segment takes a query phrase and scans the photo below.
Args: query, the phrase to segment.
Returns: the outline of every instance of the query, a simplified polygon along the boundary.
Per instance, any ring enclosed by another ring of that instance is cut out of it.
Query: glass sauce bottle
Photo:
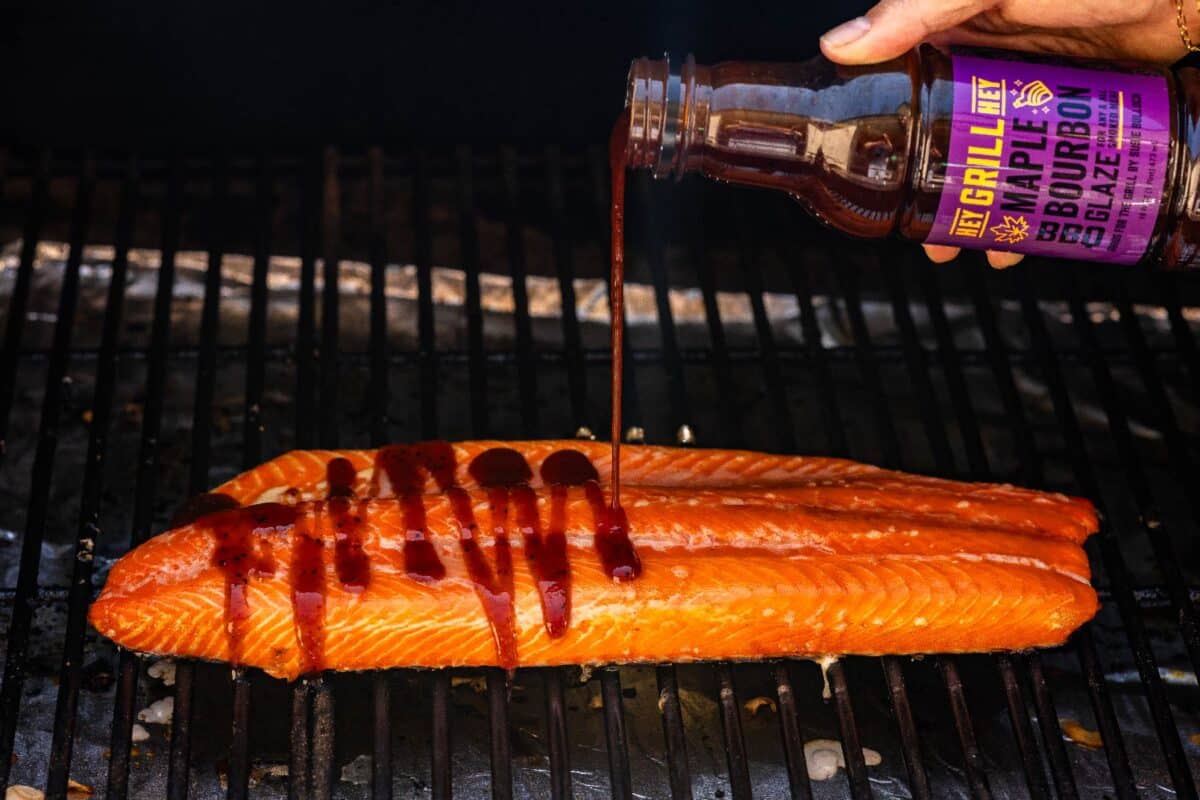
[[[664,60],[636,60],[629,73],[626,105],[629,113],[628,165],[650,169],[659,178],[696,171],[718,180],[784,190],[823,223],[851,235],[874,238],[896,234],[915,241],[1119,263],[1149,261],[1177,269],[1197,261],[1200,233],[1200,75],[1193,67],[1177,70],[987,51],[956,50],[951,54],[924,45],[895,60],[878,65],[845,67],[818,58],[802,63],[730,62],[704,67],[690,59],[678,70]]]

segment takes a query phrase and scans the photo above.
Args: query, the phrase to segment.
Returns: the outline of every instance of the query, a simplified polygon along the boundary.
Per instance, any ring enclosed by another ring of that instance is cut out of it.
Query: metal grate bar
[[[175,274],[175,261],[183,202],[183,175],[180,160],[173,159],[170,166],[166,202],[162,220],[161,259],[155,296],[141,436],[140,440],[131,529],[131,548],[150,538],[158,473],[158,441],[161,425],[171,323],[171,305]],[[133,724],[139,661],[130,651],[120,650],[117,685],[112,728],[106,796],[112,800],[123,800],[127,796],[131,746],[131,732]]]
[[[1011,432],[1016,446],[1023,479],[1029,485],[1038,486],[1044,484],[1042,464],[1033,433],[1033,427],[1029,422],[1015,385],[1013,374],[1007,357],[1009,349],[999,332],[991,299],[984,278],[990,268],[980,265],[964,265],[977,323],[987,351],[993,355],[990,366],[1007,418],[1014,424]],[[1129,761],[1116,723],[1115,714],[1093,647],[1090,658],[1085,656],[1085,640],[1090,647],[1090,635],[1086,626],[1078,637],[1080,660],[1103,739],[1107,758],[1118,795],[1123,798],[1135,795]],[[1055,734],[1047,742],[1062,738],[1057,731],[1058,721],[1056,717],[1051,720],[1042,720],[1043,727],[1053,723]],[[1061,761],[1059,774],[1070,774],[1069,768]]]
[[[1153,409],[1155,418],[1160,422],[1169,459],[1173,472],[1182,478],[1181,483],[1190,487],[1200,483],[1200,477],[1187,449],[1187,440],[1180,428],[1155,364],[1155,356],[1149,348],[1125,284],[1113,273],[1111,282],[1114,304],[1118,310],[1121,327]],[[1183,633],[1190,652],[1197,651],[1195,611],[1190,608],[1188,628]],[[1200,498],[1192,492],[1185,492],[1194,519],[1200,519]],[[1190,601],[1184,600],[1178,605],[1182,608],[1190,605]],[[1149,490],[1147,486],[1139,487],[1138,491]],[[1092,342],[1098,351],[1098,343]],[[1122,433],[1121,438],[1126,438],[1126,433]]]
[[[519,180],[515,149],[506,146],[502,151],[501,159],[506,201],[506,251],[512,282],[520,414],[523,434],[527,437],[536,436],[537,398],[537,376],[533,356],[532,321],[529,306]]]
[[[372,755],[372,800],[391,800],[393,795],[392,782],[391,731],[391,699],[389,675],[385,670],[372,673],[373,750]]]
[[[325,150],[323,157],[322,230],[323,287],[322,292],[322,332],[319,363],[320,369],[320,435],[322,447],[337,448],[339,440],[339,398],[340,394],[338,345],[340,293],[339,288],[340,266],[338,257],[341,222],[341,196],[339,174],[339,155],[337,149],[330,147]]]
[[[784,747],[785,759],[788,774],[790,794],[793,800],[812,800],[812,791],[807,769],[807,762],[804,750],[803,738],[799,728],[798,710],[787,663],[779,662],[774,667],[773,673],[778,701],[779,720]]]
[[[1123,800],[1139,797],[1131,765],[1120,730],[1120,724],[1116,717],[1097,652],[1090,625],[1083,627],[1075,636],[1078,654],[1086,676],[1090,699],[1096,711],[1097,726],[1101,735],[1117,795]]]
[[[973,265],[964,265],[966,273],[977,325],[983,338],[992,377],[996,382],[1006,417],[1010,422],[1012,435],[1019,455],[1019,465],[1023,482],[1031,486],[1042,486],[1045,482],[1041,456],[1035,439],[1033,426],[1029,421],[1017,388],[1010,363],[1012,351],[1000,333],[996,317],[981,268],[977,268]]]
[[[81,686],[87,611],[92,592],[93,555],[96,543],[102,536],[99,515],[112,403],[116,380],[116,348],[122,324],[129,250],[137,202],[137,163],[131,158],[121,187],[118,224],[103,327],[100,359],[97,366],[85,470],[81,493],[79,525],[76,538],[63,657],[55,712],[46,791],[50,798],[66,797],[76,724],[79,691]]]
[[[420,419],[423,438],[430,439],[435,436],[438,426],[438,378],[432,281],[432,236],[430,214],[430,180],[428,172],[428,157],[424,150],[418,149],[415,155],[415,167],[413,182],[414,261],[417,273],[418,348],[420,392]]]
[[[200,334],[201,348],[197,363],[193,413],[189,495],[200,495],[208,489],[213,405],[216,374],[215,343],[218,335],[225,218],[229,191],[227,165],[223,160],[215,164],[207,222],[209,238]],[[196,664],[188,659],[177,664],[173,715],[168,762],[168,797],[172,800],[185,800],[189,794],[190,776],[190,741],[194,684]]]
[[[575,276],[574,261],[563,186],[564,180],[561,149],[555,145],[547,148],[547,192],[550,210],[553,244],[553,257],[561,296],[562,326],[564,341],[564,357],[567,367],[568,391],[571,405],[578,425],[587,427],[589,416],[587,406],[587,378],[583,355],[580,326],[577,314],[577,300],[574,285]]]
[[[262,461],[262,426],[261,407],[263,396],[269,259],[270,255],[272,198],[271,175],[266,157],[260,157],[256,182],[256,229],[247,351],[242,464],[244,469],[251,469]],[[251,686],[245,669],[235,668],[233,672],[232,704],[233,708],[229,759],[227,796],[232,800],[242,800],[247,797],[250,767],[249,750]]]
[[[390,398],[388,353],[386,284],[387,272],[387,235],[385,215],[385,186],[383,164],[384,157],[381,148],[372,148],[369,153],[368,202],[369,209],[371,286],[370,291],[370,372],[369,376],[370,434],[375,447],[386,444],[390,438],[388,409]]]
[[[289,778],[289,800],[307,800],[312,796],[309,778],[310,750],[310,721],[311,695],[308,679],[302,677],[291,685],[291,710],[289,743],[290,747]]]
[[[666,748],[668,774],[671,796],[675,800],[692,800],[692,793],[690,772],[687,760],[686,738],[679,695],[677,671],[674,665],[664,665],[656,667],[656,677],[662,716],[662,723]]]
[[[619,672],[614,668],[605,668],[600,671],[600,679],[605,717],[605,729],[611,781],[611,794],[614,800],[632,800],[632,791],[628,744],[623,709],[623,703]]]
[[[562,321],[570,403],[577,433],[587,429],[588,419],[585,364],[583,360],[580,330],[576,310],[573,253],[570,239],[563,186],[563,168],[560,149],[556,146],[547,148],[547,190],[552,218],[554,261],[561,295]],[[553,800],[564,800],[572,795],[569,750],[564,695],[565,669],[547,669],[541,671],[546,695],[547,733],[550,761],[551,792]]]
[[[327,800],[331,798],[334,778],[335,710],[333,690],[323,674],[319,674],[309,679],[312,686],[312,728],[310,736],[311,750],[310,759],[311,777],[311,797],[315,800]]]
[[[481,302],[479,240],[477,227],[473,181],[473,157],[469,148],[464,146],[457,151],[460,261],[465,274],[465,301],[467,321],[468,363],[472,430],[480,437],[485,437],[489,427],[487,400],[488,383],[483,334],[483,318]]]
[[[432,234],[430,226],[428,158],[424,150],[418,149],[415,154],[412,218],[414,229],[414,260],[417,270],[418,339],[420,399],[419,417],[421,438],[428,440],[436,438],[438,425],[437,402],[437,368],[432,287]],[[449,705],[450,701],[450,671],[442,669],[434,672],[431,677],[431,788],[433,800],[449,800],[452,792],[452,776]]]
[[[854,343],[853,348],[861,379],[869,396],[876,400],[872,403],[876,430],[882,452],[882,464],[889,468],[898,468],[902,465],[901,449],[897,433],[885,400],[886,396],[877,363],[873,357],[869,331],[863,312],[858,286],[858,275],[856,266],[836,269],[842,295],[849,318]]]
[[[26,325],[26,312],[37,248],[47,204],[49,176],[52,162],[49,150],[42,150],[39,155],[33,179],[33,187],[29,210],[23,230],[18,270],[10,298],[3,347],[0,351],[0,463],[5,455],[8,427],[15,389],[21,339]],[[7,774],[8,766],[0,767],[0,774]]]
[[[849,685],[846,679],[844,665],[841,661],[836,661],[827,668],[827,675],[835,702],[842,742],[842,747],[851,794],[857,800],[868,800],[873,797],[867,772],[862,746],[854,713]]]
[[[1040,656],[1035,652],[1026,657],[1027,666],[1043,742],[1049,755],[1050,768],[1059,800],[1076,800],[1079,796],[1058,722],[1058,717],[1053,698],[1043,673]]]
[[[341,220],[341,192],[338,151],[330,146],[322,154],[321,215],[321,248],[323,264],[322,311],[322,328],[319,352],[320,380],[320,418],[319,433],[321,446],[332,449],[338,447],[339,431],[339,348],[340,326],[339,262],[338,257]],[[334,776],[335,700],[332,687],[321,672],[308,678],[310,694],[309,771],[308,776],[311,800],[327,800],[331,797]]]
[[[387,255],[385,222],[383,152],[378,146],[368,152],[368,205],[369,211],[371,280],[370,301],[370,372],[369,376],[370,432],[372,443],[377,447],[386,444],[389,439],[388,407],[390,399],[387,353],[387,320],[386,287]],[[376,800],[392,800],[391,724],[391,700],[389,675],[384,670],[372,674],[373,745],[372,762],[372,797]]]
[[[710,347],[686,347],[679,350],[683,365],[700,365],[711,369],[714,354]],[[626,351],[629,362],[635,366],[663,364],[660,348],[629,347]],[[731,363],[746,364],[760,361],[761,353],[757,346],[727,346],[727,354]],[[438,349],[435,356],[438,363],[461,365],[469,362],[469,351],[454,346]],[[779,359],[787,365],[808,361],[809,355],[807,347],[777,344]],[[875,361],[882,365],[900,362],[904,358],[899,347],[879,342],[873,348]],[[247,357],[246,345],[219,343],[216,349],[220,362],[241,361]],[[852,347],[831,346],[824,351],[826,360],[836,363],[854,361],[858,356]],[[532,355],[535,365],[560,366],[565,360],[559,350],[534,350]],[[958,352],[964,366],[976,366],[989,363],[986,353],[981,349],[963,348]],[[30,363],[46,363],[51,353],[46,348],[34,347],[21,350],[17,360]],[[583,359],[588,365],[608,363],[610,350],[606,347],[584,347]],[[1127,351],[1105,347],[1100,351],[1113,367],[1130,365],[1132,359]],[[189,343],[170,348],[169,358],[179,361],[196,359],[199,348]],[[389,354],[388,363],[406,366],[419,363],[420,357],[415,351],[397,351]],[[371,356],[366,349],[348,349],[341,352],[341,361],[351,364],[366,364]],[[1063,364],[1072,365],[1082,362],[1080,350],[1062,346],[1055,351]],[[120,358],[135,362],[146,359],[145,351],[132,345],[118,347]],[[1011,351],[1006,358],[1015,367],[1030,365],[1035,361],[1029,351]],[[97,347],[82,347],[72,351],[72,359],[82,362],[95,360],[98,355]],[[266,351],[269,357],[289,357],[294,351],[293,345],[269,344]],[[488,352],[489,363],[515,364],[515,354],[508,351]],[[1162,348],[1154,348],[1152,355],[1159,356],[1171,352]]]
[[[299,231],[301,264],[298,306],[296,350],[295,435],[297,448],[310,450],[315,444],[313,422],[317,414],[315,399],[317,345],[315,337],[315,282],[317,253],[320,247],[322,217],[321,212],[321,177],[316,158],[308,160],[307,168],[302,171],[299,189],[301,206]],[[289,785],[298,783],[290,780]]]
[[[734,384],[724,326],[720,315],[716,292],[715,278],[707,247],[697,239],[703,228],[698,211],[692,210],[689,220],[689,228],[697,233],[688,238],[689,257],[696,268],[696,272],[704,303],[705,317],[711,348],[711,362],[722,424],[714,434],[713,440],[734,447],[743,441],[744,432],[732,391]]]
[[[951,710],[955,723],[964,757],[964,765],[967,781],[973,797],[978,798],[991,798],[991,793],[983,760],[977,744],[962,683],[954,659],[943,657],[938,659],[938,665],[946,683]]]
[[[432,675],[432,713],[431,740],[432,758],[431,789],[432,797],[436,800],[440,798],[450,799],[452,790],[450,752],[450,729],[449,712],[450,674],[448,670],[439,670]]]
[[[763,379],[770,403],[776,446],[781,452],[792,453],[797,450],[795,431],[782,376],[775,339],[766,311],[763,298],[762,267],[755,238],[746,231],[745,211],[738,213],[739,250],[740,266],[751,305],[757,339],[761,353]]]
[[[663,365],[666,374],[668,404],[665,410],[669,429],[673,423],[694,424],[676,334],[674,318],[669,299],[669,282],[667,277],[663,247],[663,237],[656,234],[660,229],[659,206],[652,195],[649,175],[643,172],[638,175],[637,185],[642,201],[642,213],[647,230],[652,232],[646,241],[647,259],[650,268],[657,313],[657,325],[661,340],[661,349]]]
[[[1098,541],[1121,618],[1144,685],[1155,726],[1176,791],[1185,797],[1195,792],[1155,659],[1131,589],[1128,573],[1111,528],[1102,520]],[[1022,268],[1015,270],[1023,313],[1035,347],[1042,361],[1042,371],[1050,392],[1061,430],[1071,457],[1076,478],[1085,494],[1094,500],[1103,520],[1107,518],[1104,501],[1084,447],[1083,437],[1041,315],[1027,270]]]
[[[900,334],[904,359],[916,403],[922,410],[922,422],[937,471],[948,477],[957,472],[945,425],[930,375],[929,359],[919,337],[909,306],[908,291],[901,274],[902,264],[882,265],[881,272],[885,275],[891,300],[893,320]]]
[[[922,756],[919,736],[917,732],[903,676],[902,660],[894,656],[888,656],[881,659],[883,669],[888,687],[891,704],[900,734],[902,753],[909,778],[909,788],[915,800],[928,800],[932,796]]]
[[[508,708],[508,677],[503,669],[486,669],[488,695],[490,738],[491,792],[493,800],[509,800],[513,797],[512,780],[511,747]]]
[[[549,750],[551,793],[552,800],[568,800],[572,795],[564,684],[565,669],[541,669],[544,690],[546,697],[547,734]]]
[[[250,469],[261,463],[263,455],[262,437],[263,429],[262,407],[265,379],[268,292],[274,199],[274,188],[268,159],[264,156],[259,159],[256,186],[256,216],[257,220],[251,292],[251,307],[248,325],[248,347],[247,352],[242,464],[245,469]]]
[[[300,179],[301,205],[300,224],[301,268],[297,330],[295,403],[296,407],[295,433],[297,448],[312,448],[315,443],[313,423],[317,413],[313,388],[315,384],[317,349],[315,337],[315,292],[316,254],[320,248],[322,179],[320,172],[320,162],[316,157],[309,159]],[[291,700],[289,778],[289,800],[308,800],[311,796],[310,774],[311,754],[310,732],[312,696],[310,681],[305,677],[291,684]]]
[[[1179,621],[1179,626],[1194,672],[1200,676],[1200,629],[1184,577],[1137,450],[1127,418],[1117,399],[1116,387],[1109,368],[1100,353],[1094,329],[1076,284],[1073,280],[1070,284],[1069,303],[1075,328],[1082,344],[1107,417],[1109,430],[1125,469],[1128,487],[1140,514],[1142,526],[1149,538]],[[1115,300],[1124,334],[1134,354],[1139,373],[1152,405],[1155,422],[1162,430],[1174,478],[1184,487],[1196,486],[1195,472],[1183,446],[1185,442],[1147,352],[1144,339],[1126,292],[1119,288]],[[1199,507],[1194,492],[1185,491],[1194,513]]]
[[[60,291],[53,343],[53,353],[47,373],[31,481],[31,489],[24,535],[20,555],[16,597],[9,626],[3,680],[0,690],[0,786],[7,785],[19,715],[19,706],[27,665],[27,649],[31,632],[33,607],[29,600],[36,590],[42,544],[44,537],[62,406],[69,382],[68,370],[73,322],[78,299],[79,273],[88,227],[94,178],[90,156],[85,155],[77,185],[70,237],[70,252]],[[19,313],[24,320],[23,302],[21,309],[10,309],[10,313]]]
[[[943,306],[940,289],[930,268],[920,270],[925,277],[923,283],[926,307],[934,327],[945,378],[949,387],[959,429],[968,457],[968,473],[981,478],[990,477],[979,429]],[[924,410],[925,428],[930,432],[938,470],[952,478],[955,469],[945,428],[937,412],[924,349],[920,343],[909,305],[907,288],[899,270],[887,270],[895,321],[903,336],[906,350],[912,352],[907,359],[914,384],[919,385],[918,402]],[[1014,734],[1031,796],[1047,797],[1049,789],[1018,680],[1010,659],[1004,655],[997,657],[997,666],[1005,692]],[[910,258],[905,260],[910,268],[914,261]]]
[[[721,710],[722,727],[733,800],[749,800],[752,796],[748,759],[745,744],[731,666],[727,663],[722,663],[715,666],[718,681],[719,699],[719,706]]]
[[[1168,315],[1168,319],[1180,361],[1185,364],[1191,380],[1193,399],[1195,403],[1200,404],[1200,353],[1188,324],[1183,315],[1180,300],[1180,289],[1181,275],[1177,273],[1165,273],[1158,276],[1161,299]]]
[[[943,367],[943,373],[958,422],[958,426],[967,460],[967,476],[976,479],[992,477],[983,443],[978,418],[971,400],[959,352],[947,316],[939,281],[935,269],[918,269],[926,308],[930,318],[938,346],[937,354]]]
[[[1004,695],[1008,703],[1008,718],[1013,724],[1013,734],[1016,738],[1016,746],[1021,755],[1021,769],[1025,769],[1025,781],[1033,798],[1050,798],[1050,785],[1046,778],[1036,741],[1033,737],[1033,727],[1030,721],[1030,713],[1025,705],[1025,696],[1021,692],[1021,686],[1016,675],[1016,670],[1010,657],[1004,654],[996,656],[996,667],[1004,686]]]

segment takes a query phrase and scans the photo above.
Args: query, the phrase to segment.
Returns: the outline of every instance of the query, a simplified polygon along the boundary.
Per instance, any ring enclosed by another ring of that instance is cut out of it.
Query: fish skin
[[[571,624],[559,639],[547,636],[537,586],[510,517],[516,650],[519,666],[1003,650],[1058,645],[1098,610],[1086,557],[1078,543],[1096,528],[1096,517],[1087,502],[1010,487],[967,484],[909,476],[843,461],[687,449],[627,447],[622,450],[622,498],[644,573],[637,581],[615,582],[604,572],[592,546],[593,510],[578,487],[568,489],[564,511],[572,599]],[[310,451],[283,455],[217,488],[240,504],[276,498],[295,503],[296,523],[255,534],[256,555],[272,566],[246,577],[247,616],[240,620],[239,662],[290,679],[305,671],[293,615],[290,585],[292,554],[300,537],[317,537],[324,545],[324,668],[340,670],[498,665],[496,641],[464,561],[449,500],[430,483],[422,500],[430,539],[447,572],[436,584],[415,580],[404,572],[401,506],[373,473],[374,451]],[[118,561],[88,616],[99,632],[133,651],[231,661],[231,638],[226,628],[226,574],[214,563],[220,512],[155,536]],[[341,586],[333,562],[337,527],[327,501],[302,499],[324,492],[325,466],[331,458],[346,457],[359,473],[354,487],[371,577],[366,588]],[[468,490],[476,521],[488,520],[488,498],[461,466],[490,446],[512,447],[525,454],[536,477],[541,460],[560,448],[582,449],[605,476],[608,446],[569,442],[456,444],[461,485]],[[541,531],[550,524],[550,492],[534,480]],[[494,539],[483,524],[477,538],[489,560],[494,562]]]

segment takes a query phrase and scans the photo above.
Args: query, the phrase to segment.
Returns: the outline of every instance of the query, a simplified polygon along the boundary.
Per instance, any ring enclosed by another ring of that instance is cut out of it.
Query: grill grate
[[[1194,492],[1200,357],[1185,309],[1200,304],[1197,277],[1034,265],[997,276],[973,260],[949,272],[924,265],[899,248],[839,244],[834,264],[823,238],[785,200],[691,185],[729,224],[729,242],[710,234],[712,209],[641,180],[635,184],[641,231],[630,245],[653,292],[656,325],[627,338],[626,420],[656,439],[790,451],[824,452],[959,478],[1004,479],[1076,490],[1098,501],[1105,524],[1090,546],[1107,609],[1062,652],[969,657],[849,659],[829,667],[830,708],[798,693],[813,682],[806,666],[780,661],[756,676],[728,663],[702,669],[725,770],[702,762],[686,687],[695,669],[664,665],[653,670],[661,731],[647,733],[627,694],[645,680],[627,669],[597,672],[610,796],[720,796],[871,797],[881,793],[861,746],[890,742],[897,785],[912,796],[1139,797],[1161,791],[1196,798],[1195,698],[1169,685],[1159,664],[1178,653],[1192,676],[1200,665],[1200,634],[1189,584],[1200,503]],[[577,311],[577,279],[603,261],[607,185],[602,151],[482,154],[465,147],[450,152],[342,153],[332,147],[314,156],[166,160],[15,153],[0,180],[21,228],[0,362],[0,442],[30,441],[34,449],[28,484],[9,478],[26,510],[4,507],[0,525],[23,521],[17,584],[0,598],[11,609],[0,694],[0,780],[35,773],[51,797],[65,797],[79,731],[89,644],[85,622],[97,552],[118,553],[125,533],[105,524],[109,474],[123,467],[109,441],[123,387],[137,380],[144,398],[127,526],[134,545],[161,528],[165,444],[182,412],[172,405],[178,365],[194,361],[186,491],[204,492],[219,464],[251,468],[285,444],[327,447],[447,434],[538,437],[604,427],[594,374],[608,363]],[[470,721],[458,709],[452,671],[366,675],[360,685],[318,675],[291,685],[288,797],[302,800],[353,792],[337,779],[346,755],[338,722],[363,688],[371,769],[359,795],[460,797],[457,738]],[[198,778],[216,705],[229,749],[222,768],[228,798],[251,797],[260,717],[280,715],[286,697],[250,671],[214,682],[209,666],[179,662],[163,789],[174,800],[212,792]],[[530,790],[511,687],[500,670],[483,670],[491,797],[595,795],[579,776],[581,726],[573,721],[574,669],[521,670],[517,681],[540,687],[541,784]],[[43,544],[53,528],[57,450],[75,400],[71,375],[85,368],[94,376],[68,586],[39,586]],[[17,748],[27,679],[37,668],[37,609],[66,604],[49,747],[40,755]],[[108,797],[140,796],[130,735],[139,701],[140,661],[120,651],[103,723],[111,726],[106,780]],[[25,342],[38,274],[38,244],[66,210],[68,244],[49,346]],[[149,231],[160,254],[147,344],[130,344],[127,314],[131,253]],[[299,252],[294,338],[272,345],[272,253]],[[252,253],[245,343],[231,345],[222,316],[226,253]],[[435,311],[435,263],[450,251],[463,276],[461,347],[447,347]],[[198,338],[178,337],[179,254],[194,242],[205,248]],[[512,276],[512,348],[489,348],[483,265]],[[388,291],[390,264],[403,254],[415,265],[415,335],[396,336]],[[1103,776],[1060,733],[1060,707],[1079,711],[1085,696],[1103,740]],[[803,744],[823,728],[845,743],[846,773],[831,783],[809,782]],[[361,252],[370,270],[364,350],[341,290],[343,260]],[[775,695],[777,755],[761,754],[743,705],[747,682]],[[1131,660],[1158,749],[1131,748],[1130,689],[1103,666]],[[103,306],[81,304],[86,244],[111,240],[114,247]],[[239,371],[241,436],[232,457],[212,413],[232,369]],[[535,317],[527,276],[551,273],[562,299],[559,332]],[[36,437],[12,425],[31,374],[45,377]],[[695,281],[705,344],[695,345],[670,293]],[[271,381],[282,360],[294,383],[287,420],[268,409]],[[661,786],[637,784],[647,735],[662,739]],[[765,300],[782,286],[796,302],[795,332],[783,332]],[[395,748],[400,729],[429,762],[411,785],[398,778],[412,756]],[[749,307],[733,324],[722,305],[731,277]],[[418,687],[421,709],[396,709],[399,679]],[[781,782],[765,789],[757,773],[772,758],[782,763]],[[1147,339],[1143,306],[1162,312],[1163,335]],[[82,320],[99,320],[99,345],[78,344]],[[1030,407],[1029,374],[1043,381],[1045,407]],[[844,343],[829,344],[829,315],[844,325]],[[0,473],[15,469],[15,447],[0,451]],[[1151,615],[1165,603],[1171,616],[1165,635]],[[118,186],[114,215],[101,202],[110,183]],[[297,199],[290,216],[280,214],[282,195]],[[346,384],[366,387],[361,410]],[[411,236],[398,251],[397,218]],[[1143,573],[1161,577],[1162,586],[1144,587]],[[548,241],[531,253],[531,230]],[[1097,301],[1116,321],[1097,321]],[[1130,561],[1147,544],[1146,567]],[[981,379],[995,390],[981,403]]]

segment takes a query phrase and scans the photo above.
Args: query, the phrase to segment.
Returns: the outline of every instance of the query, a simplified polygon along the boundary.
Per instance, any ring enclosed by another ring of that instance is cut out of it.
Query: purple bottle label
[[[1165,76],[1147,73],[1111,72],[1077,66],[1035,64],[963,54],[952,55],[954,93],[948,164],[936,218],[926,242],[980,249],[988,249],[1116,263],[1136,263],[1146,251],[1161,207],[1170,143],[1170,107]]]

